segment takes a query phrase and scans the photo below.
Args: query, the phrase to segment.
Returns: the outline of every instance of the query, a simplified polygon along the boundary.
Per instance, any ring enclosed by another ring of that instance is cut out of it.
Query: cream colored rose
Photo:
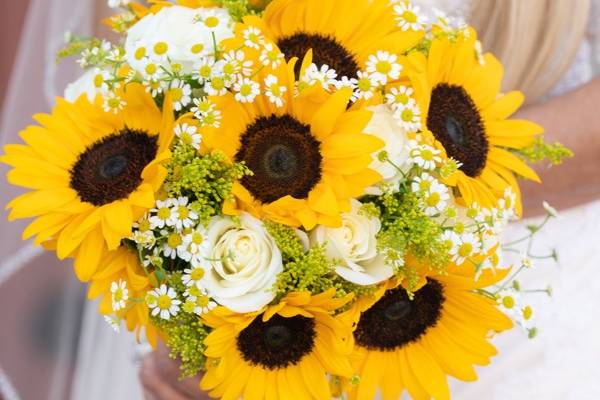
[[[328,258],[340,261],[335,270],[341,277],[351,282],[361,285],[371,285],[385,280],[393,275],[393,269],[387,264],[383,255],[378,254],[376,236],[381,228],[381,222],[376,218],[371,218],[359,212],[362,205],[359,201],[353,199],[351,212],[342,215],[342,226],[338,228],[332,228],[319,225],[310,234],[311,244],[314,245],[326,243],[326,250]]]
[[[207,237],[210,248],[210,262],[211,268],[206,277],[206,289],[214,300],[234,311],[239,313],[250,312],[259,310],[273,299],[275,295],[272,289],[278,275],[283,269],[281,253],[274,240],[268,233],[261,221],[245,213],[239,217],[239,222],[227,217],[214,217],[208,228]]]
[[[397,184],[402,177],[402,173],[398,169],[398,168],[404,173],[408,171],[411,166],[409,162],[410,154],[408,146],[408,140],[406,132],[398,123],[393,115],[393,111],[386,105],[379,105],[368,108],[374,113],[369,123],[365,129],[365,132],[379,138],[385,142],[385,147],[381,150],[386,152],[389,160],[393,162],[394,165],[387,161],[382,161],[375,155],[370,168],[376,171],[383,177],[382,183],[391,184]],[[365,189],[368,194],[381,195],[381,190],[376,186]]]
[[[194,62],[198,61],[200,57],[210,54],[214,51],[213,47],[213,34],[217,43],[233,36],[233,22],[227,11],[222,8],[200,8],[196,9],[175,5],[170,7],[165,7],[156,13],[147,15],[129,29],[125,43],[126,59],[130,66],[143,73],[149,61],[169,69],[169,63],[180,64],[182,73],[192,73]],[[210,28],[201,22],[206,18],[211,17],[218,22],[217,26]],[[167,45],[165,54],[156,54],[156,44]]]

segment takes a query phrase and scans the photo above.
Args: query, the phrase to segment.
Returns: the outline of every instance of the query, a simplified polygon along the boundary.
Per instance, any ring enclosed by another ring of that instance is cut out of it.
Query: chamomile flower
[[[152,266],[157,267],[161,267],[163,263],[163,259],[161,258],[159,254],[160,250],[159,248],[154,248],[152,254],[150,254],[146,255],[142,261],[142,265],[147,268],[147,267]]]
[[[169,61],[168,60],[169,44],[164,41],[159,41],[150,46],[151,52],[151,58],[156,61],[161,62]]]
[[[459,240],[458,244],[454,246],[450,253],[452,255],[452,259],[457,265],[461,265],[469,258],[479,253],[481,247],[481,243],[478,237],[474,234],[470,232],[465,232],[459,235]]]
[[[403,129],[409,132],[418,132],[421,128],[421,115],[419,107],[415,101],[410,101],[406,104],[396,104],[395,109],[394,116],[395,118]]]
[[[208,29],[212,31],[215,31],[222,28],[223,26],[227,24],[226,20],[214,10],[207,9],[209,10],[199,15],[195,18],[200,22]]]
[[[214,108],[201,115],[200,121],[203,126],[211,126],[215,128],[219,128],[221,124],[222,114],[221,116],[221,111],[215,108]]]
[[[126,307],[126,302],[128,299],[128,291],[126,282],[121,279],[117,282],[115,281],[111,283],[111,287],[110,289],[111,293],[112,307],[114,311],[118,311]]]
[[[207,313],[213,309],[217,306],[216,302],[212,301],[206,292],[206,291],[198,289],[197,291],[194,291],[195,295],[191,295],[187,297],[186,301],[183,306],[185,311],[189,313],[193,313],[199,316]]]
[[[444,211],[447,205],[450,198],[448,188],[444,185],[438,182],[434,182],[429,188],[423,195],[422,199],[425,207],[423,212],[428,216],[433,216],[439,214]]]
[[[429,191],[432,186],[439,182],[431,175],[425,172],[418,176],[414,178],[411,184],[411,188],[413,192],[418,193]]]
[[[244,40],[244,45],[251,48],[258,50],[264,42],[264,37],[262,34],[261,30],[253,26],[249,26],[249,27],[245,29],[242,33]]]
[[[116,8],[123,7],[127,6],[130,2],[132,0],[108,0],[108,2],[107,3],[109,8]]]
[[[374,96],[374,92],[378,85],[378,82],[368,73],[364,71],[359,71],[357,74],[356,90],[355,90],[351,100],[355,101],[361,99],[368,100]]]
[[[436,168],[436,164],[441,162],[442,160],[440,156],[441,152],[437,149],[425,144],[420,144],[412,139],[409,143],[410,154],[411,162],[426,170],[432,170]]]
[[[108,81],[113,78],[108,71],[97,68],[94,71],[93,80],[93,84],[98,93],[105,93],[109,91],[109,86]]]
[[[389,79],[395,80],[399,78],[402,67],[398,62],[398,58],[397,55],[384,51],[377,51],[376,55],[370,55],[366,63],[366,71],[371,74],[372,78],[377,81],[382,85],[385,85]]]
[[[223,60],[219,61],[219,67],[223,74],[231,79],[240,74],[244,76],[249,76],[253,73],[252,69],[253,63],[251,60],[247,59],[243,50],[231,50],[223,55]]]
[[[116,114],[126,106],[127,102],[114,92],[110,91],[104,97],[103,108],[106,113],[111,112]]]
[[[306,70],[302,78],[302,81],[312,85],[320,84],[325,90],[327,90],[336,83],[337,73],[334,69],[330,68],[328,65],[324,64],[319,67],[313,63]]]
[[[512,188],[509,187],[505,189],[503,198],[498,200],[498,205],[499,209],[503,211],[507,219],[513,218],[516,214],[515,207],[517,203],[517,197],[515,193]],[[553,211],[556,212],[556,210]]]
[[[105,314],[104,319],[109,326],[117,333],[121,332],[120,331],[120,326],[121,320],[119,317],[115,316],[106,315]]]
[[[162,234],[165,235],[167,239],[163,245],[162,251],[164,256],[168,258],[174,259],[178,257],[178,254],[186,252],[186,244],[184,243],[182,234],[178,232],[161,231]]]
[[[184,233],[183,242],[184,240],[184,250],[180,252],[180,257],[186,261],[190,262],[194,266],[202,265],[204,258],[209,255],[210,247],[210,243],[206,240],[207,238],[206,231],[201,224],[194,229]]]
[[[191,210],[188,205],[189,201],[187,197],[180,197],[173,201],[173,209],[174,211],[172,215],[173,221],[173,225],[179,230],[190,227],[194,224],[198,217],[197,213]]]
[[[264,92],[270,102],[274,104],[278,107],[283,107],[283,96],[287,90],[287,87],[279,84],[277,76],[270,74],[264,80],[265,91]]]
[[[412,30],[415,31],[419,31],[423,30],[425,25],[427,22],[426,18],[422,15],[419,14],[420,8],[412,5],[407,2],[402,2],[394,6],[394,12],[396,15],[396,21],[398,22],[398,26],[404,31]]]
[[[146,58],[144,61],[142,70],[141,71],[145,79],[155,81],[159,80],[165,76],[165,74],[158,64]]]
[[[506,314],[513,318],[518,317],[520,312],[520,297],[516,290],[512,289],[505,289],[496,294],[497,303],[502,311]]]
[[[158,200],[157,199],[155,208],[151,209],[152,214],[149,219],[152,229],[158,228],[162,229],[166,226],[173,226],[174,222],[174,213],[173,203],[174,199],[168,199],[164,201]]]
[[[146,303],[151,310],[151,315],[155,316],[159,315],[161,319],[169,320],[171,316],[176,316],[180,310],[181,301],[177,299],[177,294],[174,289],[163,284],[158,288],[150,291],[146,297]]]
[[[156,239],[154,235],[154,232],[150,230],[146,231],[135,230],[132,234],[130,238],[132,240],[138,245],[144,248],[152,248],[156,242]]]
[[[174,79],[171,83],[169,89],[173,103],[173,107],[175,111],[180,111],[184,107],[188,105],[191,101],[191,92],[192,94],[191,86],[183,81],[178,79]]]
[[[209,96],[222,96],[226,93],[230,83],[226,80],[224,75],[216,73],[211,76],[211,78],[205,85],[204,89]]]
[[[260,84],[249,78],[241,78],[238,82],[234,84],[233,89],[235,93],[235,99],[241,103],[253,103],[256,96],[260,94]]]
[[[174,131],[175,135],[179,138],[180,141],[186,145],[190,146],[199,151],[201,145],[202,135],[198,131],[198,127],[184,123],[175,126]],[[196,99],[193,100],[196,101]]]
[[[153,80],[143,79],[142,83],[146,90],[146,92],[150,93],[153,97],[156,97],[164,91],[166,84],[166,82],[161,80]]]
[[[413,88],[402,85],[401,86],[395,87],[390,88],[388,92],[385,95],[386,103],[390,105],[394,111],[400,106],[408,105],[410,102],[414,102],[413,94],[414,92]]]
[[[195,286],[199,288],[202,286],[201,284],[206,274],[207,269],[202,266],[195,266],[195,267],[184,269],[182,279],[183,284],[189,287],[191,286]]]
[[[334,85],[337,90],[339,90],[343,88],[349,88],[353,90],[353,92],[356,88],[358,82],[356,78],[348,78],[346,75],[335,81]]]
[[[204,57],[194,65],[194,69],[193,78],[201,84],[203,84],[208,81],[212,77],[214,70],[215,62],[214,58],[210,57]]]
[[[284,60],[284,54],[275,47],[270,42],[264,45],[259,56],[259,60],[263,66],[269,67],[273,69],[277,69]]]

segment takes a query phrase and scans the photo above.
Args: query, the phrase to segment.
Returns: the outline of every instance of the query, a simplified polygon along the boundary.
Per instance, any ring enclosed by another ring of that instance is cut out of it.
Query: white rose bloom
[[[407,172],[411,166],[409,159],[410,153],[408,146],[408,139],[406,131],[400,126],[394,116],[394,112],[386,105],[379,105],[367,108],[374,113],[372,117],[364,131],[379,138],[385,142],[385,146],[381,151],[387,152],[388,158],[391,161],[404,172]],[[375,153],[370,168],[376,171],[383,177],[382,183],[392,184],[396,184],[401,180],[402,176],[399,170],[387,161],[380,161]],[[365,189],[368,194],[380,195],[382,192],[377,186]]]
[[[111,78],[108,72],[95,68],[88,70],[79,78],[66,86],[64,93],[64,97],[67,101],[72,102],[76,101],[82,94],[86,94],[90,102],[93,102],[97,94],[105,93],[108,89],[108,85],[104,81]]]
[[[311,232],[310,238],[313,245],[326,243],[326,253],[329,258],[341,261],[336,267],[337,274],[348,281],[361,285],[371,285],[385,280],[393,275],[393,268],[386,263],[385,256],[377,253],[377,245],[376,236],[381,228],[381,224],[378,218],[371,218],[359,212],[362,205],[359,201],[353,199],[351,212],[342,215],[342,226],[338,228],[332,228],[319,225]]]
[[[181,64],[181,72],[188,74],[193,72],[193,64],[198,61],[202,56],[213,52],[213,44],[212,31],[218,43],[233,36],[233,22],[227,11],[221,8],[196,9],[180,6],[163,7],[158,13],[147,15],[129,29],[125,44],[126,60],[130,66],[143,73],[148,59],[160,66],[169,67],[168,57],[172,64]],[[204,15],[210,14],[218,17],[222,23],[212,29],[200,22]],[[158,43],[165,43],[168,47],[166,53],[158,55],[154,52],[154,46]]]
[[[283,266],[281,253],[274,240],[268,233],[261,221],[245,213],[240,215],[238,223],[230,218],[214,217],[208,228],[207,234],[210,250],[209,256],[211,269],[207,274],[205,281],[205,286],[211,297],[220,304],[238,313],[252,312],[259,310],[273,300],[275,293],[272,289],[278,274],[283,271]]]

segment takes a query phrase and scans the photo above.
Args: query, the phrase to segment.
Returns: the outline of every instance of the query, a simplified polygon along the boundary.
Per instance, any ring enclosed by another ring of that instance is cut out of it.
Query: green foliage
[[[543,137],[538,137],[532,145],[523,149],[517,150],[517,153],[529,161],[529,162],[536,163],[547,160],[552,164],[555,165],[561,164],[565,159],[573,157],[573,152],[558,142],[552,143],[546,143]]]
[[[251,15],[257,15],[260,10],[253,6],[249,0],[220,0],[218,1],[223,8],[227,9],[233,20],[238,22],[241,21],[244,16]]]
[[[421,261],[427,264],[434,270],[443,271],[449,259],[447,246],[441,239],[443,230],[439,223],[424,213],[417,195],[409,190],[406,184],[402,184],[399,191],[385,193],[379,197],[370,197],[365,200],[379,208],[382,227],[377,239],[380,251],[386,254],[389,263],[396,267],[397,272],[401,274],[416,285],[418,279],[416,272],[403,264],[404,255],[411,254]]]
[[[264,224],[268,232],[274,239],[282,254],[284,262],[289,261],[296,261],[302,259],[304,256],[304,252],[302,244],[294,229],[290,227],[269,221],[265,221]]]
[[[181,144],[177,144],[174,149],[172,158],[167,167],[169,173],[164,185],[170,197],[187,196],[191,201],[191,208],[198,213],[200,220],[206,223],[212,216],[220,213],[225,200],[230,198],[232,186],[235,181],[251,172],[241,163],[230,164],[225,162],[223,153],[216,153],[201,155],[192,147]]]

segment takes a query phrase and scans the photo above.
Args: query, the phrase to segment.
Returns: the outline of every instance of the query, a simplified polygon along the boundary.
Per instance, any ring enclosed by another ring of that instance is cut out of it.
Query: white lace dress
[[[600,241],[600,200],[562,213],[559,219],[552,221],[535,241],[540,253],[556,247],[560,257],[559,265],[552,263],[537,264],[536,269],[523,276],[522,283],[531,288],[544,288],[549,283],[553,288],[553,296],[550,300],[544,295],[529,298],[538,304],[536,325],[541,331],[536,339],[528,340],[523,332],[517,329],[501,335],[494,340],[499,352],[490,365],[479,369],[479,382],[467,384],[456,381],[452,382],[452,392],[455,399],[523,400],[527,399],[564,400],[585,400],[600,399],[600,259],[597,252]],[[581,45],[571,68],[551,92],[550,96],[562,94],[587,82],[599,72],[600,58],[600,0],[592,0],[592,8],[587,34]],[[424,8],[436,7],[450,15],[459,18],[465,15],[470,5],[464,0],[413,0]],[[535,221],[525,221],[510,228],[506,235],[513,237],[522,236],[525,225]]]

